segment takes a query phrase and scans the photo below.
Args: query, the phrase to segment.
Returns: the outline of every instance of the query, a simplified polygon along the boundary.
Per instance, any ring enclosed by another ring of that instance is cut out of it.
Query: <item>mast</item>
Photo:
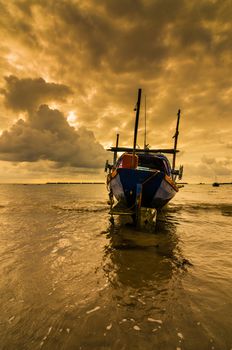
[[[144,148],[145,150],[147,146],[146,141],[146,94],[145,97],[145,102],[144,100],[145,104],[145,119],[144,124],[145,122],[144,127]]]
[[[138,98],[136,106],[136,115],[135,124],[134,135],[133,152],[132,166],[134,167],[135,161],[135,153],[137,141],[138,124],[139,122],[140,105],[141,101],[141,94],[142,90],[140,87],[138,90]]]
[[[179,108],[177,115],[177,119],[176,130],[174,137],[173,135],[174,141],[174,150],[172,166],[172,172],[176,171],[175,170],[176,155],[177,151],[177,145],[179,133],[179,128],[180,114],[181,112]]]
[[[117,157],[117,150],[114,151],[113,165],[115,166],[116,165]],[[119,134],[117,134],[116,139],[116,150],[118,148],[119,138]]]

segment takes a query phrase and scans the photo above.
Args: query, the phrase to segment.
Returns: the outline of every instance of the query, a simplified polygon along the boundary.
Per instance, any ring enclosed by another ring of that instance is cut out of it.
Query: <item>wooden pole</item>
[[[117,157],[117,150],[114,151],[114,156],[113,165],[115,166],[116,165]],[[119,134],[117,134],[116,139],[116,150],[118,148],[119,138]]]
[[[145,102],[144,100],[145,104],[145,113],[144,128],[144,148],[145,150],[147,146],[146,141],[146,95],[145,98]]]
[[[138,99],[136,109],[136,117],[135,122],[134,137],[133,150],[132,167],[136,166],[135,165],[135,153],[137,141],[138,124],[139,122],[140,105],[141,101],[141,94],[142,90],[143,89],[139,88],[138,93]]]
[[[175,168],[176,157],[177,145],[179,133],[179,128],[180,114],[181,112],[179,108],[177,115],[177,119],[176,130],[175,134],[173,138],[174,138],[174,151],[173,158],[172,169],[174,172]],[[174,178],[174,175],[173,176]]]

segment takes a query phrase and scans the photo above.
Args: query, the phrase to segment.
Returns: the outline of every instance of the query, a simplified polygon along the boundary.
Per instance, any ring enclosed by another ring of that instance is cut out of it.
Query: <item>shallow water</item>
[[[1,349],[148,349],[177,350],[232,349],[232,254],[231,250],[232,236],[232,186],[223,186],[216,188],[206,185],[188,185],[181,189],[168,208],[159,215],[154,233],[141,231],[117,221],[113,227],[109,221],[105,185],[0,185],[0,290],[1,300],[0,329]]]

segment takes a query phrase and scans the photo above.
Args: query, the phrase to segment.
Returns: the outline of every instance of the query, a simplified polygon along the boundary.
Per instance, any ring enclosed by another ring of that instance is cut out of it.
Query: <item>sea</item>
[[[232,350],[232,185],[213,187],[209,185],[185,185],[167,207],[157,217],[156,225],[150,230],[135,228],[131,223],[116,219],[113,225],[110,219],[105,184],[73,184],[0,185],[0,350],[20,349],[115,350],[217,350]]]

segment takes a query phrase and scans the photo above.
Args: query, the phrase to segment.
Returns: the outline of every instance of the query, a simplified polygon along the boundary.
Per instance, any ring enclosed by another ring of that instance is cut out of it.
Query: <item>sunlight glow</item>
[[[67,120],[70,126],[74,126],[77,127],[79,126],[79,122],[77,120],[76,112],[74,111],[69,111],[67,116]]]

